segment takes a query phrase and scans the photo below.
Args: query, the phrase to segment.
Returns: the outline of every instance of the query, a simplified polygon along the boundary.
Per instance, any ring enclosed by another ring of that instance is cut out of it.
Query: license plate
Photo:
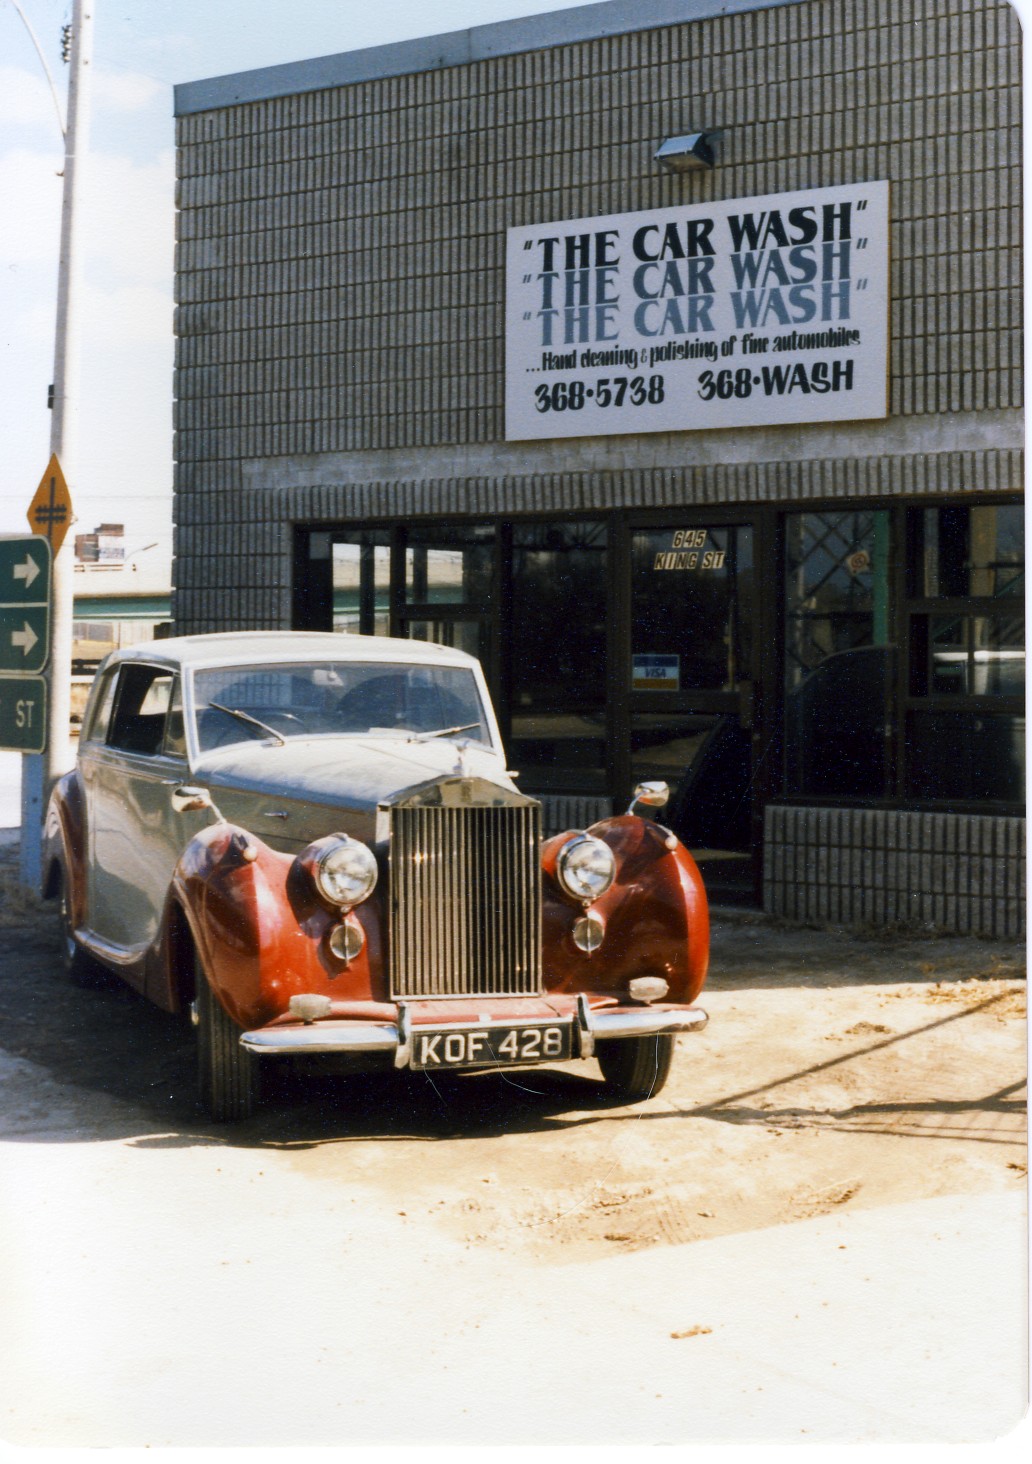
[[[562,1023],[549,1025],[520,1025],[505,1027],[480,1026],[442,1031],[415,1029],[412,1036],[412,1067],[422,1069],[458,1068],[476,1066],[494,1066],[569,1059],[572,1054],[572,1024]]]

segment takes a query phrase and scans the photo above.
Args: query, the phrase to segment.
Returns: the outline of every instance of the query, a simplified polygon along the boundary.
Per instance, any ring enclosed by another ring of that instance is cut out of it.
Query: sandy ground
[[[331,1079],[281,1072],[265,1107],[251,1122],[229,1130],[207,1124],[195,1107],[191,1032],[120,987],[84,992],[61,983],[54,918],[12,889],[9,866],[0,911],[0,1282],[17,1325],[0,1340],[0,1436],[21,1444],[154,1445],[377,1442],[797,1441],[992,1437],[1016,1424],[1024,1395],[1025,993],[1023,948],[972,941],[870,937],[795,929],[742,913],[716,919],[706,1032],[682,1040],[669,1085],[645,1105],[618,1108],[605,1099],[594,1063],[500,1075]],[[292,1404],[269,1410],[268,1389]]]

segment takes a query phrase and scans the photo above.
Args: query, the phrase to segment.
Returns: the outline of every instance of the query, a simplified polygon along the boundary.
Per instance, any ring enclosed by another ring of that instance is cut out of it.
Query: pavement
[[[1028,1444],[1028,1245],[1026,1192],[946,1193],[674,1245],[532,1268],[437,1233],[430,1249],[417,1244],[406,1211],[378,1204],[358,1165],[351,1190],[292,1165],[289,1144],[278,1150],[160,1132],[118,1098],[55,1081],[33,1063],[0,1051],[0,1254],[4,1281],[0,1333],[0,1453],[21,1459],[52,1449],[415,1445],[724,1445],[785,1444],[976,1444],[1008,1460]],[[0,843],[17,839],[17,780],[0,753]],[[824,937],[816,931],[796,935],[818,949]]]

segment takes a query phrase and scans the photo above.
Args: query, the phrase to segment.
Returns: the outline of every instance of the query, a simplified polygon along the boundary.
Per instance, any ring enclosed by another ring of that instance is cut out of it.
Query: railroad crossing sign
[[[48,660],[52,555],[49,541],[44,536],[24,536],[0,539],[0,747],[4,749],[36,754],[43,752],[46,744],[47,686],[40,674]]]
[[[58,553],[73,519],[71,500],[67,484],[59,462],[55,453],[51,458],[30,505],[27,514],[30,529],[35,533],[46,537],[54,555]]]

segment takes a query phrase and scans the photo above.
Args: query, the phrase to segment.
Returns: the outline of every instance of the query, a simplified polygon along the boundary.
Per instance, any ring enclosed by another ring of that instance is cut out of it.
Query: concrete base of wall
[[[894,927],[1004,939],[1022,938],[1026,928],[1025,820],[1020,818],[873,810],[768,806],[764,817],[764,910],[794,920],[851,926]]]

